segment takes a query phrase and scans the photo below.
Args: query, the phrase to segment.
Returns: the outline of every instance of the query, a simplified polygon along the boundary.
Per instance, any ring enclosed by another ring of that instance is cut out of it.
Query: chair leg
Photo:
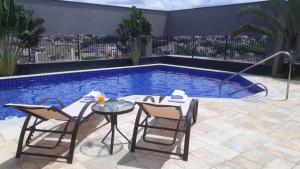
[[[33,126],[30,127],[30,131],[26,141],[25,143],[27,147],[29,145],[32,138],[33,134],[34,133],[36,128],[37,122],[38,119],[36,118],[34,122]]]
[[[70,148],[67,160],[67,162],[71,164],[73,162],[74,152],[76,141],[78,129],[81,123],[82,117],[84,113],[88,107],[89,105],[93,103],[93,101],[89,101],[91,102],[86,103],[82,109],[81,110],[78,117],[77,118],[75,122],[75,123],[74,127],[72,131],[72,135],[71,139]]]
[[[69,155],[67,161],[69,164],[72,164],[73,160],[75,145],[76,139],[76,135],[78,134],[74,133],[73,132],[71,141],[70,146]]]
[[[134,128],[132,137],[131,148],[131,152],[135,152],[136,142],[138,130],[140,118],[141,118],[142,110],[140,107],[139,110],[138,110],[136,119]]]
[[[22,149],[24,138],[28,124],[31,118],[31,115],[27,115],[27,116],[24,122],[19,138],[19,140],[16,154],[16,158],[20,158],[22,150]]]
[[[188,160],[189,147],[190,135],[190,125],[188,125],[187,129],[186,127],[185,138],[184,147],[183,160],[186,161]]]
[[[198,112],[198,100],[195,100],[195,102],[193,114],[193,124],[195,124],[197,120]]]
[[[184,148],[183,152],[184,150],[183,155],[183,160],[186,161],[188,160],[189,148],[190,137],[191,125],[192,125],[191,121],[192,119],[190,118],[193,118],[193,114],[192,117],[188,115],[186,118],[186,122],[185,135]],[[190,106],[196,107],[195,103],[196,105],[196,103],[192,101],[191,105]],[[194,107],[193,111],[195,109]]]
[[[75,146],[77,135],[78,130],[79,126],[78,122],[77,124],[76,122],[73,130],[72,133],[72,134],[69,153],[67,160],[68,163],[71,164],[72,164],[74,155]]]

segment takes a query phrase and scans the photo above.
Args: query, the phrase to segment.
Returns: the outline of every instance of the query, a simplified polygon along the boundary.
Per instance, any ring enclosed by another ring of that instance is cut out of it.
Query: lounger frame
[[[91,101],[86,103],[80,112],[77,117],[73,117],[66,113],[55,107],[51,107],[48,109],[51,109],[69,118],[63,130],[61,131],[54,130],[38,129],[37,126],[43,122],[49,120],[32,113],[31,112],[26,110],[20,106],[21,107],[13,106],[4,106],[7,107],[13,107],[26,113],[27,113],[27,116],[22,127],[22,129],[20,135],[16,154],[16,158],[20,158],[22,154],[23,155],[28,155],[48,157],[66,159],[68,163],[72,163],[73,161],[74,151],[76,143],[76,139],[79,126],[82,124],[90,118],[94,113],[90,113],[87,117],[83,118],[83,115],[87,109],[94,101]],[[63,138],[66,134],[71,135],[71,140],[68,154],[65,156],[47,154],[39,153],[34,153],[22,151],[25,137],[25,133],[29,130],[29,134],[25,142],[25,146],[36,148],[47,149],[53,149],[57,147],[61,142]],[[55,145],[51,147],[45,146],[30,145],[31,138],[34,132],[55,133],[61,134],[60,135]],[[59,104],[62,108],[66,107],[58,100],[54,98],[47,98],[37,103],[40,105],[50,100],[52,100]],[[74,126],[72,130],[67,132],[70,122],[74,122]],[[34,117],[36,118],[33,124],[34,125],[28,126],[30,121],[30,120]],[[31,108],[29,109],[33,109],[35,108]],[[107,118],[106,116],[106,120],[108,120]]]
[[[135,152],[135,149],[157,152],[161,153],[177,155],[183,158],[184,162],[188,160],[188,156],[190,137],[191,126],[196,123],[197,118],[198,100],[194,99],[192,99],[189,106],[188,111],[185,117],[181,117],[181,118],[177,120],[173,119],[168,119],[177,121],[176,129],[172,128],[153,126],[148,124],[148,118],[150,118],[149,113],[145,110],[143,108],[141,104],[144,104],[142,103],[136,103],[140,105],[137,115],[133,132],[131,148],[131,152]],[[180,132],[185,134],[184,144],[184,148],[183,153],[177,153],[148,148],[144,147],[140,147],[136,145],[137,136],[139,127],[145,128],[144,129],[142,138],[146,142],[168,146],[174,145],[176,141],[177,133]],[[170,144],[146,140],[146,133],[148,128],[157,129],[161,130],[174,131],[174,135],[173,140]],[[146,102],[150,99],[153,103],[155,102],[154,98],[150,96],[146,96],[143,101]],[[141,116],[143,112],[147,115],[146,116],[144,120],[140,123]],[[177,106],[161,105],[155,105],[158,107],[175,107]],[[184,121],[184,125],[183,129],[179,129],[180,123]],[[160,103],[165,97],[166,96],[162,96],[158,99]],[[181,113],[181,108],[180,111]]]

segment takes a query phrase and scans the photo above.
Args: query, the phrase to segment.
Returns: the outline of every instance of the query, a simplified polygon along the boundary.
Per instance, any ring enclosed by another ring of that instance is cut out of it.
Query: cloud
[[[166,10],[171,10],[186,9],[200,7],[213,6],[230,4],[241,3],[252,2],[259,1],[263,1],[261,0],[230,0],[232,1],[224,0],[65,0],[67,1],[82,2],[98,4],[112,5],[117,6],[124,6],[128,7],[133,6],[133,5],[138,7],[139,8],[149,9]]]

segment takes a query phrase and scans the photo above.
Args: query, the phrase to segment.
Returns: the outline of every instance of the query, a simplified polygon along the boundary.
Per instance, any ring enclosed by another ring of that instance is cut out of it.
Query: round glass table
[[[110,130],[101,141],[103,143],[104,141],[111,132],[111,141],[109,154],[113,154],[114,139],[115,129],[130,143],[130,140],[118,129],[117,124],[117,116],[121,114],[129,113],[129,112],[133,111],[135,104],[131,102],[127,101],[108,100],[103,107],[98,104],[94,104],[91,108],[94,113],[103,115],[110,116],[111,129]]]

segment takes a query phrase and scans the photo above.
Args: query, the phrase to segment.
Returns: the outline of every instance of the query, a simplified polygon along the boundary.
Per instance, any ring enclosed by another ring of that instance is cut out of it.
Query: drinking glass
[[[104,106],[105,102],[105,95],[100,95],[98,98],[98,102],[100,106]]]

